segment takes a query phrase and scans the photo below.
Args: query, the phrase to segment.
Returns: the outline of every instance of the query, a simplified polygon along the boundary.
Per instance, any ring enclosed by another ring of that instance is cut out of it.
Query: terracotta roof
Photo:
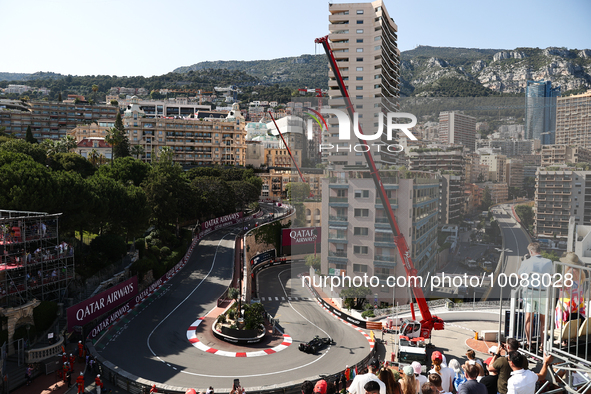
[[[77,146],[81,148],[86,147],[90,148],[94,147],[94,141],[98,142],[98,148],[111,148],[111,146],[102,139],[89,139],[85,138],[78,143]]]

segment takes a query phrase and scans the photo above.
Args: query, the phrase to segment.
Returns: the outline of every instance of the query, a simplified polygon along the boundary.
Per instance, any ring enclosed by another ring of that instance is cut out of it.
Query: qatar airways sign
[[[88,323],[113,309],[133,298],[138,294],[138,286],[137,275],[131,278],[111,288],[110,288],[87,300],[77,304],[67,309],[68,331],[72,331],[75,326],[82,326]]]
[[[203,235],[216,230],[224,227],[230,225],[239,223],[243,216],[242,212],[238,212],[230,214],[221,217],[215,218],[202,223],[201,226],[201,234]]]
[[[300,228],[282,229],[282,246],[289,246],[309,244],[320,243],[321,239],[321,227],[308,227],[304,228]]]

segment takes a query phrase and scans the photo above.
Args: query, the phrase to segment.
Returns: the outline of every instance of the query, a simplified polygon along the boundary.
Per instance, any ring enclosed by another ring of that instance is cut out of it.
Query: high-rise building
[[[106,119],[114,121],[118,112],[118,108],[110,105],[94,105],[40,101],[25,103],[14,100],[0,100],[0,126],[5,127],[5,131],[13,134],[18,138],[25,138],[27,127],[30,126],[33,136],[40,141],[46,139],[58,139],[65,136],[71,130],[81,124],[90,124]]]
[[[557,98],[556,119],[556,144],[571,144],[591,149],[591,89],[585,93],[578,95]]]
[[[542,145],[552,144],[554,143],[556,127],[556,98],[560,96],[560,86],[553,88],[551,81],[527,81],[526,92],[525,135],[525,139],[537,139],[541,141]]]
[[[384,207],[376,192],[375,184],[367,170],[353,170],[344,172],[330,172],[328,178],[322,179],[322,223],[328,226],[328,231],[322,231],[322,244],[329,246],[322,249],[322,273],[326,275],[374,275],[380,278],[384,286],[379,286],[378,298],[392,301],[392,288],[384,284],[387,276],[405,276],[405,270],[401,263]],[[402,178],[397,171],[389,171],[382,174],[382,180],[401,232],[405,236],[414,265],[420,275],[432,270],[436,265],[435,256],[438,252],[437,238],[439,195],[439,180],[436,174],[417,171],[412,171]],[[398,289],[397,298],[407,296]]]
[[[396,111],[400,80],[400,53],[397,47],[397,26],[388,13],[382,0],[377,0],[370,3],[329,3],[329,40],[340,71],[356,111],[359,115],[359,124],[365,133],[374,134],[378,127],[380,113],[384,113]],[[335,146],[329,151],[324,151],[323,161],[327,161],[340,169],[345,165],[366,165],[362,152],[356,152],[353,147],[358,142],[352,133],[352,141],[339,141],[337,118],[332,117],[328,119],[329,129],[323,133],[322,142]],[[344,102],[333,71],[329,69],[329,97],[328,104],[333,108],[345,110]],[[390,154],[384,150],[379,152],[371,151],[378,166],[388,163],[396,163],[403,158],[403,154],[395,153]]]
[[[591,171],[582,171],[569,168],[555,171],[549,171],[545,168],[539,168],[536,174],[535,209],[535,231],[538,237],[555,238],[568,238],[568,227],[570,216],[574,217],[575,224],[591,225],[591,201],[587,201],[585,196],[591,194]]]
[[[439,121],[440,125],[439,134],[439,142],[443,144],[462,145],[466,151],[475,152],[476,118],[458,112],[450,111],[444,111],[439,114]]]
[[[505,165],[507,160],[506,156],[498,154],[482,154],[480,157],[480,163],[488,166],[489,170],[488,180],[495,182],[506,182],[506,169]]]
[[[524,168],[523,161],[514,158],[512,159],[508,159],[505,164],[506,168],[505,175],[506,173],[506,181],[509,187],[513,187],[521,189],[524,185]]]
[[[553,165],[561,165],[569,163],[591,163],[591,149],[588,149],[581,146],[567,145],[557,145],[545,145],[542,147],[541,160],[541,166],[545,167]]]
[[[206,165],[245,165],[246,153],[246,135],[244,118],[237,117],[233,118],[229,117],[223,119],[171,118],[147,118],[136,101],[132,100],[132,103],[122,118],[130,146],[142,146],[144,153],[139,158],[149,162],[163,146],[169,146],[174,153],[173,161],[185,166]],[[114,125],[113,121],[101,121],[97,124],[80,125],[69,132],[79,142],[86,138],[93,137],[104,138],[108,129]]]

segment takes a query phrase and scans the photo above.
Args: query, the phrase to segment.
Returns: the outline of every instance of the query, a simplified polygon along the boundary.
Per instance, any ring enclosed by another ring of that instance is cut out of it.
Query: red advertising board
[[[321,227],[307,227],[303,228],[298,228],[282,229],[282,246],[292,246],[319,243],[321,242]]]
[[[89,299],[75,305],[67,309],[68,331],[72,331],[75,326],[82,326],[88,323],[133,298],[138,294],[138,286],[137,275],[113,287],[108,289]]]

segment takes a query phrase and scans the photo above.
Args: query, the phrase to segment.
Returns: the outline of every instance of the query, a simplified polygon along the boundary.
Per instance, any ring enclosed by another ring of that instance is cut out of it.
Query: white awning
[[[374,232],[379,233],[386,233],[393,234],[392,230],[390,229],[381,229],[379,228],[374,230],[376,231]]]
[[[347,226],[341,226],[331,225],[330,224],[329,229],[338,230],[345,230],[345,231],[347,230]]]

